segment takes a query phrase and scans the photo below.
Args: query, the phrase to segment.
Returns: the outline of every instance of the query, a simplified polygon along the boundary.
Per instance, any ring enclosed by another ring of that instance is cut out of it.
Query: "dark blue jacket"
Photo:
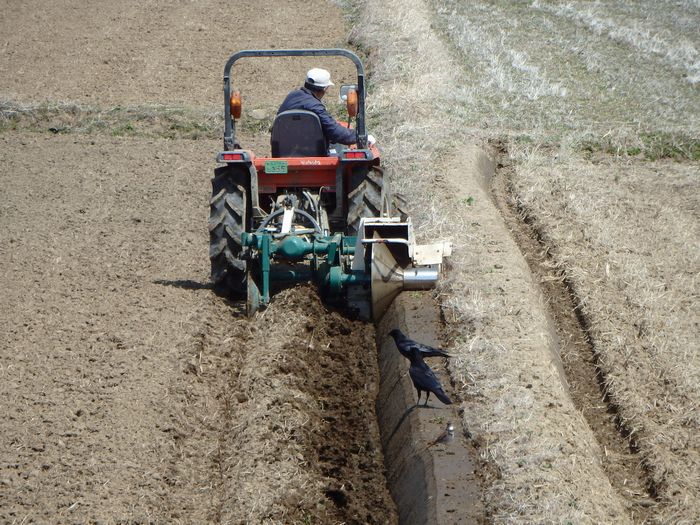
[[[289,93],[280,107],[278,113],[289,110],[296,109],[306,110],[314,112],[319,116],[323,130],[327,143],[338,143],[347,145],[357,143],[357,137],[356,131],[342,126],[330,115],[321,101],[315,97],[311,91],[304,87]]]

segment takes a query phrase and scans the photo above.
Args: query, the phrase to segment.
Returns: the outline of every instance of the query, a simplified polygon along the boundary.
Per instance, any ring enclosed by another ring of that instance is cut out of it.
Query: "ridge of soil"
[[[470,438],[469,429],[464,427],[464,411],[459,392],[450,376],[446,358],[428,358],[426,360],[454,404],[444,405],[432,396],[428,404],[417,404],[416,391],[407,373],[408,360],[399,353],[389,331],[398,328],[408,336],[428,345],[443,348],[442,334],[444,330],[439,306],[429,292],[401,292],[377,325],[377,342],[381,374],[377,407],[381,436],[386,458],[387,478],[392,495],[397,503],[400,522],[404,524],[427,524],[488,523],[483,496],[483,480],[487,467]],[[454,439],[447,443],[436,443],[435,438],[443,433],[447,422],[452,422],[455,429]]]
[[[448,364],[452,380],[463,401],[463,422],[487,467],[481,465],[487,515],[496,521],[519,520],[545,522],[555,520],[630,523],[630,514],[599,464],[600,446],[568,394],[551,322],[539,287],[493,200],[490,184],[496,164],[484,148],[474,145],[456,152],[454,161],[442,171],[436,183],[450,190],[444,206],[458,211],[451,218],[463,228],[452,237],[459,248],[448,261],[448,279],[442,284],[439,295],[452,351],[457,357]],[[541,508],[537,503],[527,506],[516,504],[523,501],[546,501]]]
[[[598,362],[599,358],[592,342],[587,334],[587,324],[579,307],[574,291],[561,271],[552,261],[548,247],[523,209],[517,205],[511,185],[512,168],[504,145],[495,145],[497,161],[496,171],[491,183],[492,197],[537,282],[542,290],[556,336],[557,346],[563,369],[563,379],[566,383],[570,397],[594,434],[603,452],[599,458],[604,471],[614,488],[626,501],[630,515],[635,522],[645,522],[654,515],[653,507],[658,505],[653,481],[640,458],[634,438],[620,419],[616,407],[606,393],[604,376]]]
[[[383,458],[375,413],[378,379],[377,354],[372,326],[327,309],[311,284],[280,292],[268,308],[249,320],[240,320],[250,333],[239,338],[240,359],[222,396],[226,408],[224,430],[221,435],[224,456],[219,465],[225,482],[223,501],[239,502],[241,506],[226,504],[221,513],[221,522],[273,520],[277,522],[377,524],[396,523],[396,510],[386,487]],[[244,502],[257,500],[260,510]]]

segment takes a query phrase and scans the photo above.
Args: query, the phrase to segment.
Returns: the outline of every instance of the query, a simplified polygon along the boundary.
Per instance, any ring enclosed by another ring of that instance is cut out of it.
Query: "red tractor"
[[[354,309],[363,317],[378,316],[383,309],[401,289],[422,289],[432,287],[437,278],[437,271],[448,244],[430,245],[434,255],[427,257],[414,242],[411,222],[405,217],[394,217],[396,209],[380,164],[379,150],[374,145],[368,146],[365,125],[365,76],[361,61],[354,53],[341,49],[315,49],[311,50],[250,50],[237,52],[230,57],[224,69],[224,149],[216,159],[222,165],[214,170],[209,218],[211,277],[217,289],[224,294],[246,296],[249,315],[268,304],[274,289],[298,282],[316,281],[325,300],[342,303]],[[355,146],[327,145],[319,118],[315,113],[302,110],[285,111],[277,115],[271,128],[271,157],[258,157],[252,151],[241,148],[236,139],[236,122],[241,116],[240,94],[232,88],[231,69],[238,60],[249,57],[341,56],[349,59],[357,66],[356,84],[341,86],[341,96],[346,102],[349,127],[354,119],[358,140]],[[389,286],[373,286],[373,279],[383,279]]]

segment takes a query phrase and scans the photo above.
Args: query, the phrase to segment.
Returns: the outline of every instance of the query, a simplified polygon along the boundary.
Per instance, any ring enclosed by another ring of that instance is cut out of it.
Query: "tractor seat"
[[[306,110],[288,110],[278,114],[274,121],[271,136],[271,157],[304,157],[327,156],[327,146],[319,117],[314,112]]]

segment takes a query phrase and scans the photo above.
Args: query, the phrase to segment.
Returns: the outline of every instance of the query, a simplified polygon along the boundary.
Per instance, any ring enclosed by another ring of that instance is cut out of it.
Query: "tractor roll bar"
[[[229,151],[234,148],[235,139],[230,107],[231,85],[230,71],[235,62],[242,58],[251,57],[284,57],[307,56],[342,56],[350,59],[355,64],[357,71],[358,112],[356,119],[356,124],[358,139],[358,148],[367,148],[367,137],[365,127],[365,105],[364,68],[358,56],[354,53],[344,49],[336,48],[334,49],[279,49],[257,50],[242,50],[231,55],[224,68],[224,109],[225,115],[224,148]]]

